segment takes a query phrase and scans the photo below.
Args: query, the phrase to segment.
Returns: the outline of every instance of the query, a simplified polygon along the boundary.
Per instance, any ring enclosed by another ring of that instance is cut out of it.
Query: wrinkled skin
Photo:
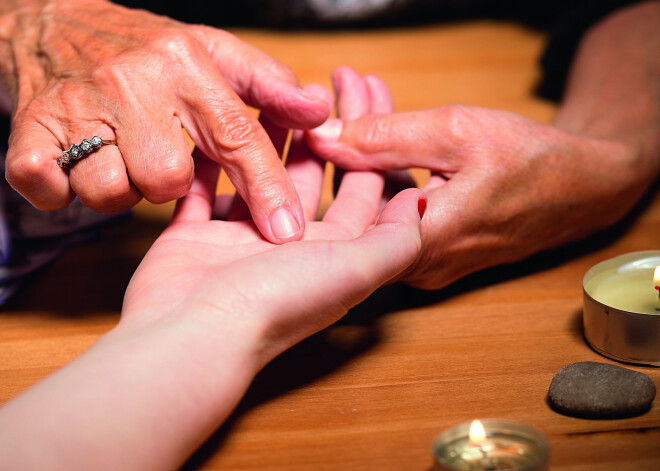
[[[299,239],[304,231],[304,219],[298,198],[270,140],[247,105],[255,106],[280,126],[301,129],[316,126],[327,118],[328,104],[300,90],[296,77],[289,68],[229,33],[209,27],[185,24],[144,11],[127,9],[102,0],[47,1],[43,0],[10,1],[0,9],[2,103],[14,113],[5,173],[10,184],[40,210],[62,208],[77,195],[84,204],[104,213],[117,213],[132,207],[143,197],[157,204],[184,196],[192,184],[194,165],[184,127],[195,145],[212,160],[222,164],[251,211],[258,228],[266,238],[276,243]],[[117,146],[105,146],[63,171],[54,162],[69,145],[94,136],[117,140]]]
[[[612,225],[629,212],[660,174],[660,61],[656,52],[660,49],[660,2],[649,2],[621,11],[596,26],[586,36],[574,64],[566,95],[552,124],[542,124],[512,112],[459,105],[395,114],[373,114],[355,119],[333,119],[306,134],[306,140],[316,154],[344,168],[390,170],[418,167],[430,170],[432,176],[424,189],[428,198],[428,209],[422,225],[423,250],[404,280],[419,288],[435,289],[482,268],[523,259],[529,255],[573,241]],[[334,75],[338,95],[342,96],[358,74],[342,67]]]

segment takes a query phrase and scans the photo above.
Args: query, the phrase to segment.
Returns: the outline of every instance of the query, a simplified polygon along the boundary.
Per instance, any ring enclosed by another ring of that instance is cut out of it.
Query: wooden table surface
[[[494,269],[468,277],[444,290],[428,293],[397,285],[381,290],[348,314],[344,320],[295,347],[268,366],[258,377],[234,416],[188,462],[186,469],[267,470],[427,470],[431,463],[431,442],[437,434],[453,425],[476,418],[498,417],[527,423],[548,434],[552,445],[551,468],[559,470],[660,470],[660,408],[656,402],[650,412],[635,418],[616,420],[583,420],[560,415],[549,408],[545,399],[551,378],[563,365],[586,360],[614,363],[589,349],[581,332],[582,276],[595,263],[626,252],[660,248],[660,196],[657,191],[631,220],[612,231],[585,242],[508,267]],[[546,123],[553,117],[554,105],[534,97],[532,91],[539,77],[537,58],[544,44],[545,35],[510,23],[469,22],[460,24],[380,31],[290,34],[237,31],[240,36],[290,65],[304,83],[330,84],[329,73],[338,65],[351,65],[362,73],[376,73],[390,83],[398,111],[461,103],[512,110]],[[117,322],[124,288],[144,253],[165,225],[173,205],[139,204],[130,217],[102,229],[99,240],[70,250],[55,262],[33,276],[0,315],[0,402],[5,401],[75,357]],[[646,373],[660,386],[659,368],[628,366]]]

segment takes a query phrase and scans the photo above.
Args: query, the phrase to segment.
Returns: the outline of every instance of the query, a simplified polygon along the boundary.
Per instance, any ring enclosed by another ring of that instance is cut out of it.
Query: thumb
[[[442,107],[438,109],[390,114],[369,114],[353,120],[332,119],[327,121],[321,126],[305,132],[307,145],[320,157],[330,161],[343,168],[354,170],[390,170],[414,167],[426,168],[435,171],[455,171],[458,165],[456,147],[460,142],[451,133],[445,132],[447,124]]]
[[[398,193],[384,208],[376,224],[363,235],[354,241],[358,252],[364,257],[369,259],[369,263],[363,263],[362,266],[370,266],[369,278],[373,284],[371,290],[396,278],[415,261],[421,250],[421,237],[420,233],[421,221],[426,208],[427,198],[421,190],[411,188]]]

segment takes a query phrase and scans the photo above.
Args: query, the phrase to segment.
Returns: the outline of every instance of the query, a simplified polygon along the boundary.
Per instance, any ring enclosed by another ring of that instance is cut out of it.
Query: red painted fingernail
[[[427,205],[427,201],[426,197],[421,197],[418,201],[418,211],[420,218],[422,218],[426,210]]]

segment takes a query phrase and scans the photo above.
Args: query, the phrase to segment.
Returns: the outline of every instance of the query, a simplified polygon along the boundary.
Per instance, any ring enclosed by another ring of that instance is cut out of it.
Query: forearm
[[[60,469],[64,470],[91,469],[158,470],[175,469],[223,422],[239,401],[259,367],[253,350],[258,343],[259,331],[234,320],[230,325],[217,318],[212,330],[191,322],[139,326],[137,322],[121,324],[75,361],[7,404],[0,411],[0,462],[12,469]]]
[[[577,135],[624,144],[631,151],[626,155],[634,160],[627,162],[635,167],[639,181],[645,188],[656,179],[660,171],[660,54],[660,27],[660,1],[642,3],[616,12],[592,28],[583,39],[571,70],[565,96],[555,121],[556,125]]]

